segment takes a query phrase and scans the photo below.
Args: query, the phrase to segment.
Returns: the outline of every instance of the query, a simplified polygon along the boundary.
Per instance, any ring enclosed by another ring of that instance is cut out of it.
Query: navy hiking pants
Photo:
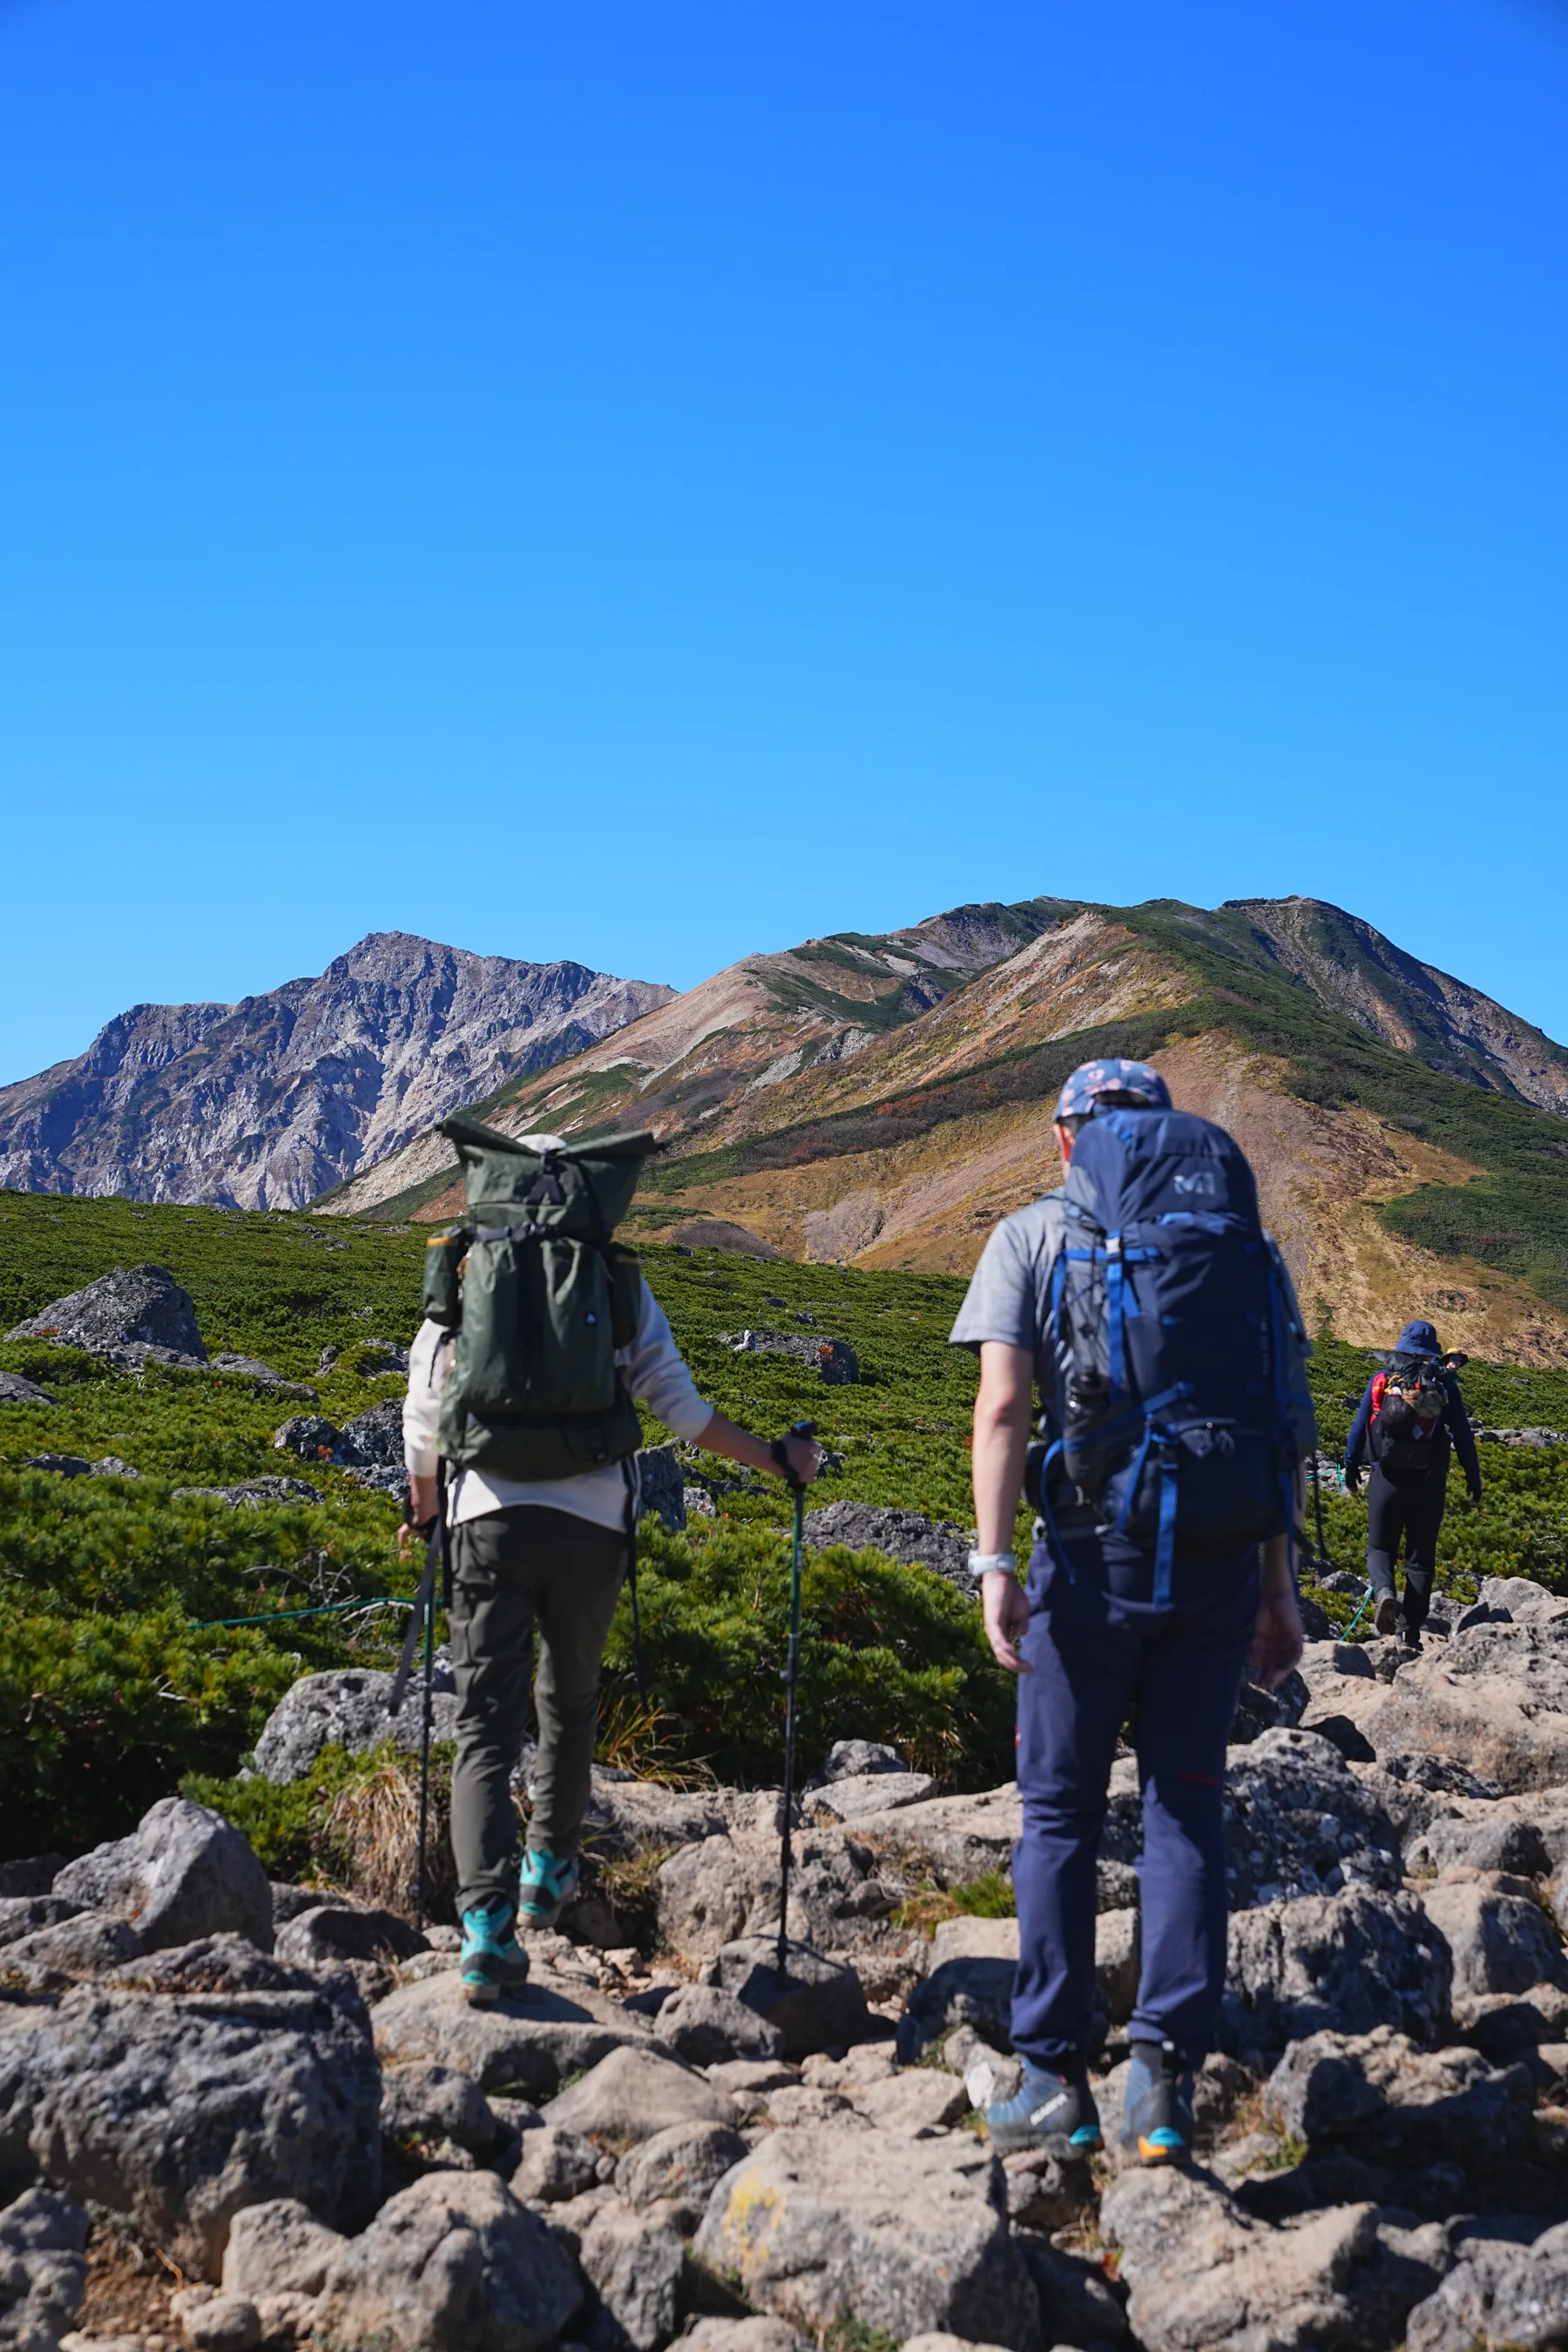
[[[1020,1648],[1033,1672],[1018,1680],[1017,1767],[1024,1824],[1013,1871],[1021,1942],[1011,2021],[1016,2049],[1049,2068],[1083,2058],[1090,2042],[1095,1985],[1096,1861],[1118,1735],[1130,1717],[1142,1798],[1142,1972],[1131,2036],[1173,2042],[1185,2063],[1196,2065],[1213,2045],[1226,1964],[1227,1901],[1223,1823],[1224,1759],[1258,1610],[1258,1569],[1256,1549],[1218,1563],[1176,1560],[1174,1608],[1156,1612],[1146,1601],[1153,1572],[1148,1558],[1091,1536],[1069,1539],[1072,1574],[1040,1544],[1028,1574],[1031,1622]]]

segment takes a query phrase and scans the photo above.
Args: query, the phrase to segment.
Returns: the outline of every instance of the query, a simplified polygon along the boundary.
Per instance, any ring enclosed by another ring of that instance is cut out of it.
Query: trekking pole
[[[426,1559],[406,1630],[387,1706],[388,1717],[395,1717],[401,1710],[410,1679],[416,1648],[422,1629],[424,1633],[423,1691],[419,1803],[414,1906],[416,1929],[423,1930],[426,1901],[430,1752],[433,1725],[434,1633],[437,1601],[436,1583],[437,1561],[443,1569],[443,1599],[449,1601],[450,1575],[449,1533],[447,1523],[445,1463],[439,1472],[437,1515],[426,1536]]]
[[[1325,1567],[1331,1570],[1333,1561],[1327,1547],[1318,1454],[1315,1446],[1311,1458],[1311,1475],[1318,1550],[1321,1560]]]
[[[805,1487],[790,1468],[784,1441],[774,1441],[772,1450],[793,1491],[794,1509],[789,1639],[785,1674],[786,1708],[783,1788],[781,1798],[781,1875],[776,1973],[781,1980],[787,1979],[787,1904],[792,1859],[792,1831],[801,1629]],[[793,1425],[789,1436],[805,1441],[815,1435],[815,1423],[804,1422]]]

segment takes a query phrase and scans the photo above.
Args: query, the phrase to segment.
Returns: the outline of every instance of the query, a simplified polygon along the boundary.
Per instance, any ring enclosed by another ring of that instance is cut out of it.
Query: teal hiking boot
[[[984,2117],[993,2147],[1001,2154],[1021,2149],[1043,2148],[1059,2158],[1086,2158],[1102,2147],[1102,2134],[1097,2108],[1083,2068],[1064,2075],[1024,2059],[1024,2077],[1015,2096],[986,2107]]]
[[[1134,2042],[1131,2046],[1125,2121],[1121,2143],[1147,2166],[1184,2162],[1191,2156],[1194,2133],[1192,2075],[1183,2066],[1173,2042]]]
[[[519,1990],[527,1980],[530,1963],[526,1953],[516,1941],[514,1912],[504,1902],[474,1907],[463,1913],[461,1924],[460,1971],[466,1999],[471,2006],[494,2006],[505,1992]]]
[[[520,1885],[520,1909],[522,1925],[532,1929],[552,1927],[578,1887],[580,1874],[577,1858],[571,1856],[555,1856],[546,1850],[526,1849],[522,1859]]]

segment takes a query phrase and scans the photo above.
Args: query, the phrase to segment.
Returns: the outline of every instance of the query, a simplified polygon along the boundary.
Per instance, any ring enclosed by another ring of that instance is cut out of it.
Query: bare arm
[[[1290,1567],[1290,1538],[1282,1533],[1262,1546],[1260,1600],[1249,1668],[1252,1678],[1266,1690],[1277,1687],[1301,1659],[1304,1633]],[[1300,1525],[1304,1512],[1305,1485],[1303,1470],[1297,1466],[1292,1501],[1295,1525]]]
[[[992,1554],[1011,1549],[1014,1528],[1020,1498],[1033,1408],[1033,1360],[1028,1351],[999,1341],[984,1341],[980,1349],[981,1378],[973,1412],[973,1477],[979,1552]],[[982,1578],[982,1598],[987,1638],[999,1663],[1015,1674],[1030,1672],[1016,1646],[1028,1623],[1028,1604],[1015,1574],[994,1571]]]

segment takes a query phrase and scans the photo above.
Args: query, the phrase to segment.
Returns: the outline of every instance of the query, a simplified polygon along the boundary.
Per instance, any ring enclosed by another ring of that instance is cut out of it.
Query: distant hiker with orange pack
[[[1377,1633],[1390,1636],[1402,1629],[1407,1646],[1419,1649],[1435,1577],[1436,1543],[1445,1513],[1450,1454],[1457,1452],[1473,1505],[1480,1502],[1481,1478],[1474,1435],[1456,1375],[1466,1358],[1444,1354],[1430,1321],[1408,1321],[1384,1367],[1370,1380],[1350,1430],[1344,1458],[1346,1488],[1355,1491],[1369,1456],[1367,1570]],[[1395,1570],[1403,1538],[1405,1573],[1403,1613],[1397,1593]]]
[[[1119,1735],[1130,1716],[1142,1791],[1142,1958],[1122,2141],[1144,2164],[1180,2160],[1191,2151],[1193,2079],[1217,2027],[1226,1960],[1227,1891],[1223,1808],[1225,1756],[1244,1674],[1272,1686],[1298,1662],[1303,1640],[1289,1548],[1304,1498],[1300,1465],[1317,1441],[1305,1370],[1307,1342],[1287,1271],[1259,1222],[1251,1168],[1231,1137],[1204,1118],[1173,1111],[1163,1078],[1142,1063],[1112,1059],[1080,1066],[1061,1087],[1054,1119],[1066,1183],[1004,1220],[988,1240],[951,1337],[980,1356],[973,1457],[978,1549],[970,1556],[994,1655],[1019,1679],[1016,1765],[1024,1822],[1013,1865],[1020,1949],[1012,2009],[1012,2042],[1025,2069],[1017,2095],[985,2110],[993,2146],[1081,2157],[1102,2144],[1088,2069],[1095,2011],[1096,1857]],[[1017,1576],[1012,1531],[1025,1486],[1039,1515],[1026,1581]],[[1029,1445],[1037,1387],[1042,1444]]]
[[[404,1423],[410,1528],[449,1554],[448,1614],[458,1705],[450,1810],[462,1928],[460,1972],[468,2000],[486,2006],[525,1982],[529,1964],[516,1928],[550,1927],[578,1886],[580,1835],[589,1799],[602,1656],[624,1580],[635,1566],[639,1401],[681,1438],[800,1487],[818,1475],[823,1450],[803,1434],[769,1442],[734,1424],[702,1400],[632,1250],[613,1239],[655,1139],[646,1133],[579,1141],[544,1134],[516,1139],[457,1118],[441,1130],[457,1145],[468,1189],[466,1223],[433,1237],[426,1252],[425,1320],[412,1348]],[[540,1727],[534,1800],[520,1869],[512,1780],[521,1752],[531,1685]]]

